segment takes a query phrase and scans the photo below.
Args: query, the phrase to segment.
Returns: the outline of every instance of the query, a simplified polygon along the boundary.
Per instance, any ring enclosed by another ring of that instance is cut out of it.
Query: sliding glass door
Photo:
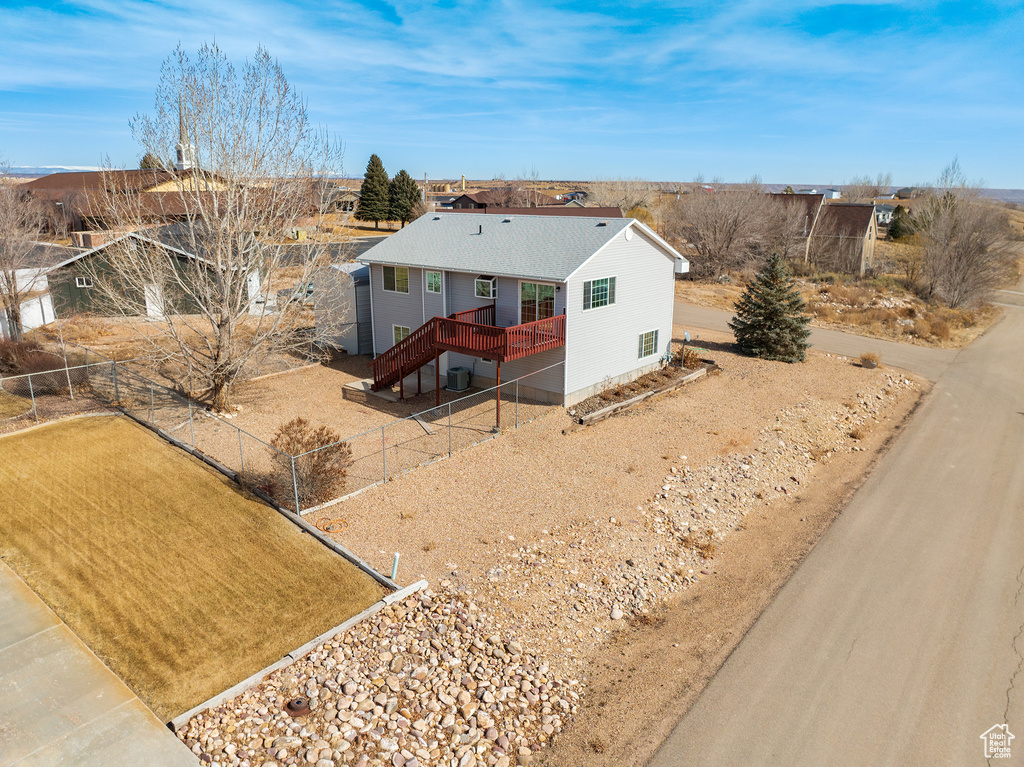
[[[520,282],[521,304],[520,322],[524,324],[533,321],[553,317],[555,313],[555,287],[551,285],[540,284],[536,283]]]

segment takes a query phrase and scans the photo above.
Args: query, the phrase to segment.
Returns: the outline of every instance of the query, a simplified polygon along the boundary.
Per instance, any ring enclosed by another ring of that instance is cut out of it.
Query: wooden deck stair
[[[453,314],[448,317],[435,317],[418,328],[405,339],[373,360],[373,392],[393,385],[438,357],[443,351],[452,351],[502,362],[517,359],[562,346],[565,342],[565,314],[505,328],[496,327],[494,305]]]

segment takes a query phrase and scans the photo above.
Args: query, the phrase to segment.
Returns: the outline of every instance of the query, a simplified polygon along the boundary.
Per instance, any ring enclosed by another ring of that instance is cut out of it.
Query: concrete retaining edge
[[[259,671],[225,691],[215,696],[173,719],[167,725],[172,731],[176,732],[195,716],[218,706],[260,684],[267,676],[306,655],[318,645],[374,615],[385,607],[427,587],[429,582],[421,580],[409,586],[390,593],[366,609],[287,654],[282,659]]]

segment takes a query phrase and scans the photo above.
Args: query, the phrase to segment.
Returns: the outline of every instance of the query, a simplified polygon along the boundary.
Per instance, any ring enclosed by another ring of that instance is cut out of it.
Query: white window
[[[477,298],[492,299],[496,299],[496,281],[494,277],[490,276],[479,276],[475,282],[475,294]]]
[[[435,293],[441,293],[442,277],[442,272],[429,271],[425,273],[425,286],[426,292]]]
[[[615,303],[616,281],[616,277],[608,277],[584,282],[584,290],[583,309],[586,310],[607,306]]]
[[[75,284],[76,288],[84,289],[93,287],[93,282],[90,277],[86,277],[79,276],[75,278]]]
[[[640,334],[639,341],[638,358],[642,359],[656,353],[658,349],[658,330],[654,330]]]
[[[393,325],[393,338],[395,346],[409,336],[411,328],[404,326]]]
[[[409,294],[409,272],[407,267],[383,266],[383,287],[385,291]]]

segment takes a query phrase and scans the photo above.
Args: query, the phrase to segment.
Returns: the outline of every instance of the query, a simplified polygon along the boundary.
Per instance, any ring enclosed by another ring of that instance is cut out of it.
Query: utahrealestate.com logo
[[[984,741],[985,757],[989,759],[996,758],[1009,758],[1011,755],[1011,748],[1010,741],[1016,737],[1008,731],[1008,725],[1004,724],[1000,724],[992,727],[979,737]]]

